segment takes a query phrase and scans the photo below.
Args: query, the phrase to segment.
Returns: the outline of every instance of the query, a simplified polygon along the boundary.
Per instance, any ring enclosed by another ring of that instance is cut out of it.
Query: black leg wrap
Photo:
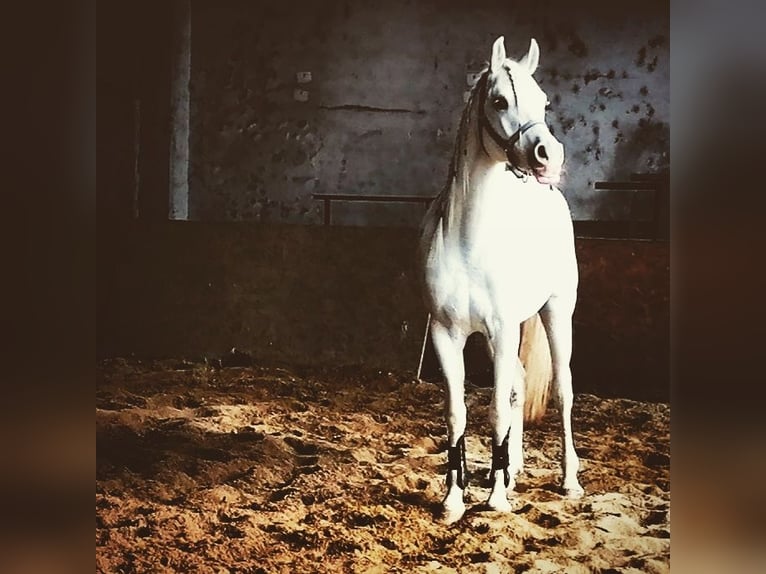
[[[448,463],[447,484],[448,488],[452,486],[452,481],[451,470],[457,471],[457,484],[460,489],[465,489],[467,482],[467,467],[466,462],[465,439],[463,434],[458,440],[456,446],[452,447],[448,447]]]
[[[503,441],[500,445],[493,445],[492,450],[492,465],[491,472],[494,477],[495,470],[503,470],[504,476],[504,481],[506,488],[510,483],[510,474],[508,470],[509,464],[508,444],[510,428]]]

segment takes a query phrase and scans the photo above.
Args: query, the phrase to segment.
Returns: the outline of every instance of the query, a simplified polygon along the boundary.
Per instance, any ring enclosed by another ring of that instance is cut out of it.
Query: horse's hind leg
[[[540,312],[548,337],[551,354],[553,370],[553,382],[555,395],[560,411],[562,424],[563,459],[562,463],[563,477],[563,487],[568,497],[580,497],[584,492],[578,480],[579,461],[574,445],[571,420],[571,414],[573,399],[572,379],[570,365],[572,349],[572,318],[574,307],[573,302],[553,297],[546,304]]]
[[[465,462],[465,448],[466,408],[464,398],[464,370],[463,349],[466,338],[464,334],[447,328],[434,319],[431,323],[432,340],[447,382],[446,405],[446,415],[449,441],[447,482],[448,491],[443,503],[444,519],[448,524],[459,520],[465,512],[465,504],[463,500],[463,494],[467,481]]]
[[[491,345],[494,351],[495,382],[490,410],[490,416],[493,428],[492,464],[491,477],[493,484],[487,504],[492,509],[504,511],[512,510],[507,497],[507,488],[515,486],[515,475],[518,470],[522,454],[523,413],[524,401],[524,380],[518,364],[518,351],[520,340],[520,330],[518,324],[512,324],[492,334]]]

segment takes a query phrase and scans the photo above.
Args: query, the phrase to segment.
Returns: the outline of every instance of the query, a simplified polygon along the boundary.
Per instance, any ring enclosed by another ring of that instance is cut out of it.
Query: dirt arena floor
[[[487,410],[491,389],[468,386],[468,514],[453,526],[439,524],[436,514],[445,489],[446,439],[442,386],[391,373],[350,370],[325,371],[163,362],[113,360],[100,363],[97,395],[96,570],[105,573],[186,572],[234,573],[359,572],[438,572],[641,573],[670,572],[669,405],[577,394],[573,413],[576,446],[581,457],[580,480],[587,494],[579,501],[564,500],[558,491],[560,450],[558,413],[552,407],[541,423],[525,432],[525,474],[519,478],[513,513],[499,514],[481,508],[489,492],[490,443]]]

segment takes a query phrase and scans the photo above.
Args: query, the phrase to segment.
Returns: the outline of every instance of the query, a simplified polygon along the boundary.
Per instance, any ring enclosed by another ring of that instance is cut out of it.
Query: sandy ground
[[[213,367],[199,364],[113,360],[101,363],[97,395],[96,567],[98,572],[292,572],[600,572],[668,572],[670,542],[669,405],[576,395],[574,411],[575,442],[582,460],[580,478],[587,496],[574,502],[559,495],[559,421],[553,407],[540,424],[525,431],[525,474],[519,479],[512,513],[500,514],[481,508],[488,494],[490,451],[487,409],[491,389],[468,386],[468,463],[471,482],[467,490],[468,514],[456,524],[444,527],[435,515],[445,489],[446,445],[442,386],[395,374],[349,370],[325,372],[253,367]]]

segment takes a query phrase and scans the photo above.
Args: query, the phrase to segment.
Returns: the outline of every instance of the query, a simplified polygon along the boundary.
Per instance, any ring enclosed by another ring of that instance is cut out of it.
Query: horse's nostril
[[[538,144],[535,149],[535,154],[538,160],[542,161],[540,162],[547,161],[549,158],[545,146],[541,144]]]

